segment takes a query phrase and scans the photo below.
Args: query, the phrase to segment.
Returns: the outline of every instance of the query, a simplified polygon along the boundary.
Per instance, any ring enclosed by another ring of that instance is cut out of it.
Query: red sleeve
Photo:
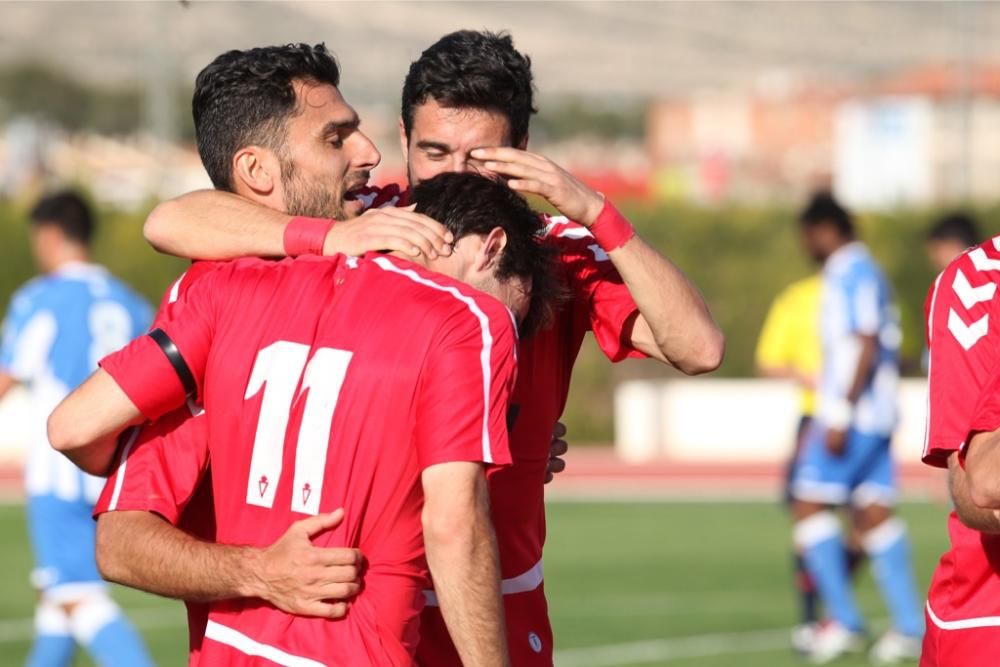
[[[188,396],[187,389],[182,382],[177,368],[150,333],[138,338],[120,350],[102,359],[99,364],[114,380],[147,419],[152,421],[183,405]],[[176,347],[196,386],[195,396],[202,396],[203,381],[215,323],[215,297],[223,282],[223,271],[216,271],[203,277],[166,304],[157,315],[154,331],[161,330]]]
[[[996,430],[1000,425],[1000,392],[996,387],[1000,349],[995,295],[1000,277],[1000,254],[995,249],[988,255],[982,247],[954,261],[939,277],[930,291],[925,305],[928,343],[930,351],[928,420],[923,462],[938,467],[946,467],[948,455],[964,446],[972,432]]]
[[[603,352],[613,363],[628,358],[647,358],[646,354],[634,347],[630,341],[631,324],[638,313],[638,308],[619,274],[608,256],[585,227],[562,218],[549,218],[547,227],[549,240],[556,245],[559,258],[568,280],[572,298],[586,304],[590,328]]]
[[[207,419],[203,416],[194,416],[186,405],[152,424],[127,434],[122,445],[115,471],[108,479],[93,512],[94,517],[109,511],[151,511],[160,515],[172,524],[176,525],[184,508],[194,493],[208,465]]]
[[[507,428],[507,411],[516,373],[516,337],[511,316],[499,303],[485,304],[480,301],[469,310],[457,313],[448,319],[441,328],[442,334],[424,362],[418,393],[416,433],[418,460],[422,469],[443,462],[474,461],[500,466],[511,464]]]

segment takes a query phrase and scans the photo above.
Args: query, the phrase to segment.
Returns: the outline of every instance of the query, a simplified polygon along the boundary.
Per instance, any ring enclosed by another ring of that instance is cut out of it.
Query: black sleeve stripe
[[[521,406],[518,404],[511,404],[508,409],[506,419],[508,432],[513,430],[520,412]]]
[[[197,385],[191,371],[174,342],[169,337],[165,332],[157,328],[152,330],[148,334],[164,353],[177,375],[185,391],[188,398],[194,398],[197,392]]]

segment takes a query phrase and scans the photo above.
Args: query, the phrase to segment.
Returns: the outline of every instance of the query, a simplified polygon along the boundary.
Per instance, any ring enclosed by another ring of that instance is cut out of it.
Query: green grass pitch
[[[557,666],[566,667],[669,665],[713,667],[781,667],[805,664],[787,649],[787,629],[797,617],[789,583],[789,526],[783,511],[773,503],[566,503],[549,504],[549,536],[545,565],[546,585],[557,643]],[[0,506],[0,568],[4,573],[5,595],[0,597],[0,666],[22,665],[29,645],[33,594],[27,583],[30,564],[21,506]],[[180,604],[120,588],[114,593],[140,627],[159,665],[184,665],[186,653],[185,618]],[[923,595],[938,557],[946,546],[945,507],[912,503],[902,508],[914,545],[918,584]],[[884,626],[886,613],[867,571],[858,580],[860,602],[876,630]],[[843,667],[869,664],[861,657],[835,663]],[[81,655],[76,665],[92,664]]]

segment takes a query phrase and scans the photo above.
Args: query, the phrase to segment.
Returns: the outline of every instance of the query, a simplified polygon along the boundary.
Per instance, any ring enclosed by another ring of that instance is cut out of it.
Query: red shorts
[[[553,642],[544,593],[544,583],[532,591],[504,596],[508,644],[512,667],[551,667],[553,663]],[[463,667],[454,647],[439,608],[427,606],[421,614],[420,639],[417,652],[417,664],[423,667]]]
[[[925,621],[926,625],[920,667],[995,667],[1000,659],[1000,627],[996,626],[948,630],[943,629],[934,624],[925,610]]]

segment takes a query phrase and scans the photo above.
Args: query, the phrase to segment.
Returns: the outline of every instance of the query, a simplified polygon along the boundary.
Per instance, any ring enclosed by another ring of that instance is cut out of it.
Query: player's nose
[[[381,155],[374,143],[368,136],[360,132],[356,132],[357,140],[356,151],[354,157],[354,165],[357,170],[370,170],[377,166],[381,160]]]

